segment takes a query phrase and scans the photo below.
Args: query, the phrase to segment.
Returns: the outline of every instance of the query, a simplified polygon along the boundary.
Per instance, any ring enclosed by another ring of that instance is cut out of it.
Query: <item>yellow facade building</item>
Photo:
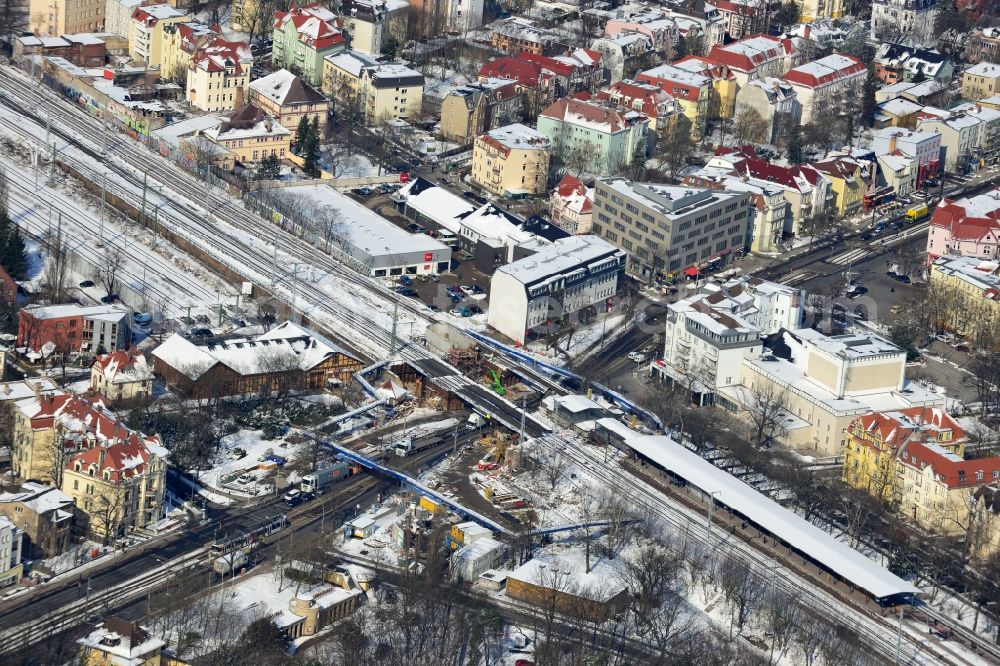
[[[124,664],[131,666],[167,666],[168,662],[163,652],[166,642],[151,635],[146,628],[137,623],[118,618],[109,618],[90,633],[76,642],[80,645],[80,657],[77,662],[81,666],[120,666]]]
[[[117,351],[97,357],[91,370],[91,390],[105,398],[113,404],[126,404],[138,402],[150,398],[152,394],[153,371],[142,352],[134,349]]]
[[[962,72],[961,95],[963,99],[975,101],[1000,95],[1000,65],[984,61],[971,66]]]
[[[234,113],[230,118],[218,126],[207,130],[202,134],[208,139],[221,148],[231,153],[238,162],[247,163],[255,163],[270,155],[283,159],[289,152],[293,133],[283,126],[274,118],[269,116],[256,106],[248,105]]]
[[[843,0],[794,0],[799,9],[800,15],[798,23],[808,23],[821,18],[833,19],[840,18],[844,13],[844,9]]]
[[[371,124],[401,119],[408,120],[417,117],[422,112],[424,79],[422,74],[401,64],[382,64],[369,55],[355,50],[324,58],[323,91],[334,99],[334,104],[349,116],[354,115]]]
[[[158,4],[137,7],[134,11],[129,29],[129,54],[133,61],[145,64],[150,67],[161,67],[163,59],[164,28],[169,25],[190,22],[190,17],[168,4]]]
[[[514,197],[546,193],[550,156],[550,142],[548,138],[532,128],[519,124],[512,124],[477,135],[473,149],[472,174],[474,182],[493,194]]]
[[[254,81],[249,86],[248,101],[279,121],[286,128],[294,131],[303,117],[310,119],[316,118],[321,129],[326,127],[329,104],[328,100],[318,91],[287,70],[282,69]]]
[[[1000,264],[997,260],[971,256],[963,257],[945,255],[936,259],[931,266],[930,283],[928,298],[942,305],[939,323],[942,327],[959,335],[970,337],[983,346],[1000,349]],[[988,234],[988,230],[980,233]]]
[[[229,42],[218,36],[197,50],[188,67],[186,83],[186,98],[194,107],[207,112],[221,112],[230,111],[240,106],[245,102],[249,85],[253,60],[249,45],[245,42]]]
[[[31,0],[28,4],[28,25],[35,34],[41,36],[54,36],[87,32],[99,32],[104,29],[105,0]]]
[[[861,165],[852,160],[842,159],[834,159],[821,162],[814,162],[811,166],[828,177],[831,182],[831,190],[834,195],[834,213],[841,218],[853,215],[861,211],[866,187],[861,175]]]
[[[161,62],[161,79],[170,80],[176,79],[182,84],[186,81],[188,69],[194,55],[200,47],[208,43],[218,35],[211,27],[199,22],[171,23],[163,28],[163,38]]]

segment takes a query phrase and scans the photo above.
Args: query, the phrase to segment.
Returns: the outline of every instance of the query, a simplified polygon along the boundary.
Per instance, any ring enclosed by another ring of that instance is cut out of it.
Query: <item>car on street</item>
[[[450,300],[454,303],[460,303],[465,300],[463,296],[459,294],[450,294],[449,296]]]
[[[412,223],[407,226],[406,229],[408,232],[416,234],[421,234],[426,232],[426,228],[418,224]]]
[[[95,286],[95,283],[91,280],[84,280],[79,283],[79,287],[84,288],[90,288]]]
[[[866,287],[859,285],[855,285],[844,294],[849,298],[854,299],[859,297],[863,295],[869,291]]]
[[[859,235],[859,240],[864,241],[869,241],[873,239],[873,234],[869,232],[866,232]]]
[[[463,196],[471,200],[476,200],[477,196],[474,192],[470,191],[463,191]]]
[[[911,279],[908,275],[902,274],[897,274],[892,278],[903,284],[911,284]]]
[[[484,310],[479,306],[478,305],[474,305],[469,307],[469,309],[473,315],[477,315],[484,314]]]
[[[303,493],[298,489],[291,489],[283,495],[283,499],[288,507],[295,507],[302,503],[303,499]]]
[[[368,187],[358,187],[350,191],[357,196],[368,196],[372,194],[372,189]]]
[[[149,313],[144,313],[138,312],[133,315],[133,320],[135,324],[142,326],[147,325],[152,322],[153,316]]]
[[[116,302],[120,297],[116,294],[108,294],[100,299],[101,303],[110,304]]]
[[[191,331],[192,336],[198,338],[209,338],[214,336],[214,333],[210,329],[206,328],[196,328]]]
[[[894,229],[898,230],[903,228],[905,224],[903,220],[897,220],[892,222],[890,226]]]

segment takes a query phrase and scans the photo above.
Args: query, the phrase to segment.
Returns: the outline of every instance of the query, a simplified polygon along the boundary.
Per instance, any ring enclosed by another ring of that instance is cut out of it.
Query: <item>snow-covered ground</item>
[[[463,74],[447,69],[442,72],[441,68],[430,67],[425,74],[425,79],[424,96],[436,99],[443,99],[451,89],[468,83],[473,79]]]
[[[251,473],[263,480],[267,474],[257,468],[262,458],[272,453],[292,461],[297,454],[296,447],[289,445],[282,439],[264,440],[261,430],[242,430],[222,438],[212,469],[200,471],[197,476],[199,482],[213,489],[231,493],[255,494],[254,484],[234,485],[226,479],[245,472]],[[238,448],[246,452],[245,456],[237,458],[235,452]]]

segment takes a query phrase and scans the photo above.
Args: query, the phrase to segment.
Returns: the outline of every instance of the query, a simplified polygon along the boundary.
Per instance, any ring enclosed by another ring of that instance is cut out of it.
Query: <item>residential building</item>
[[[716,7],[725,24],[727,33],[731,39],[738,40],[749,35],[761,34],[767,31],[768,25],[769,8],[766,0],[715,0],[713,3]]]
[[[347,42],[342,31],[343,23],[335,14],[316,3],[303,6],[294,6],[287,12],[276,11],[272,37],[272,61],[275,66],[288,69],[299,75],[312,86],[320,86],[322,82],[325,57],[347,50]]]
[[[801,38],[782,38],[765,35],[758,35],[725,45],[715,44],[703,59],[719,67],[727,67],[734,76],[738,86],[746,85],[751,79],[767,77],[781,77],[789,70],[800,63],[802,57]]]
[[[104,28],[105,0],[29,0],[25,17],[28,25],[35,35],[54,36],[68,34],[101,32]]]
[[[918,170],[914,189],[920,189],[928,178],[933,178],[938,175],[941,157],[941,137],[940,133],[913,131],[895,128],[885,128],[874,133],[870,146],[872,151],[879,155],[893,154],[898,153],[903,156],[917,160]]]
[[[973,152],[971,169],[980,169],[997,163],[1000,158],[1000,110],[980,103],[963,103],[950,108],[949,113],[964,113],[971,118],[979,121],[979,128],[978,135],[979,141],[977,150]]]
[[[917,130],[940,134],[943,153],[942,167],[944,171],[955,174],[964,174],[978,167],[981,155],[980,146],[980,137],[981,121],[975,116],[964,111],[945,111],[927,106],[918,121]]]
[[[609,298],[614,297],[622,283],[625,270],[625,253],[610,243],[593,235],[577,235],[558,240],[535,253],[501,267],[493,273],[490,286],[491,302],[487,320],[491,327],[520,344],[527,342],[535,333],[543,334],[553,325],[586,309],[602,313]]]
[[[934,44],[935,40],[934,28],[937,11],[937,0],[873,0],[871,7],[872,11],[870,24],[872,40],[908,40],[920,45]]]
[[[645,35],[650,41],[652,50],[663,53],[672,53],[679,35],[677,22],[666,16],[660,11],[652,10],[645,13],[629,16],[613,17],[608,20],[604,27],[604,35],[610,37],[632,33]]]
[[[692,72],[677,66],[666,64],[637,74],[637,82],[655,85],[676,100],[685,115],[691,123],[691,136],[693,140],[700,140],[704,135],[711,112],[711,107],[713,96],[713,80],[699,73]]]
[[[134,348],[123,349],[96,357],[91,370],[90,390],[104,398],[114,405],[138,402],[151,398],[152,392],[153,372],[143,353]]]
[[[877,155],[878,173],[885,187],[896,197],[906,197],[918,189],[918,175],[920,171],[918,159],[904,155],[899,150],[892,153]],[[870,209],[873,200],[866,196],[866,209]],[[875,200],[876,204],[880,202]]]
[[[103,32],[128,39],[130,35],[131,18],[135,8],[145,4],[151,4],[151,0],[105,0]],[[46,32],[48,30],[35,30],[39,33]],[[33,24],[31,29],[35,29]]]
[[[160,67],[163,62],[163,40],[164,28],[169,25],[180,23],[190,22],[191,18],[179,10],[168,4],[156,4],[136,7],[133,12],[129,29],[129,54],[133,61],[145,64],[150,67]]]
[[[1000,110],[1000,95],[996,95],[978,100],[978,104],[982,107]]]
[[[726,167],[707,166],[683,179],[683,185],[725,190],[733,192],[743,191],[750,194],[754,211],[752,239],[750,246],[750,252],[765,254],[774,254],[783,251],[781,245],[786,235],[786,224],[790,224],[789,204],[781,187],[762,179],[735,175],[731,169]]]
[[[610,37],[597,38],[591,45],[591,49],[601,54],[610,82],[613,83],[621,80],[636,69],[635,64],[641,57],[652,51],[652,42],[650,38],[643,34],[635,32],[626,32]]]
[[[218,33],[211,27],[199,22],[170,23],[163,28],[162,57],[160,67],[160,78],[169,81],[177,80],[179,84],[186,84],[189,68],[193,58],[200,48],[218,37]]]
[[[869,333],[828,336],[813,329],[785,330],[767,341],[768,350],[759,358],[748,358],[743,361],[740,385],[720,388],[715,402],[730,411],[745,415],[748,410],[773,414],[763,435],[800,452],[819,457],[837,457],[843,454],[845,443],[844,431],[854,419],[875,410],[891,410],[915,407],[943,407],[944,397],[905,379],[906,352],[882,337]]]
[[[242,106],[248,92],[253,60],[249,45],[245,42],[230,42],[220,37],[216,37],[199,48],[193,56],[187,72],[186,96],[188,100],[194,107],[207,112],[222,112],[231,111]]]
[[[520,124],[512,124],[481,133],[474,142],[472,165],[472,177],[474,182],[493,194],[514,197],[540,194],[546,191],[548,178],[550,140],[535,130]]]
[[[538,117],[538,131],[551,141],[554,153],[586,164],[586,171],[599,174],[608,174],[637,159],[644,159],[647,151],[647,133],[649,120],[643,114],[633,111],[621,111],[594,102],[568,98],[561,98],[545,109]]]
[[[1000,94],[1000,65],[983,61],[969,67],[962,72],[962,81],[961,94],[964,99],[974,101]]]
[[[137,622],[131,622],[121,618],[114,617],[106,620],[86,636],[77,640],[80,647],[79,666],[115,666],[121,664],[132,666],[158,666],[164,661],[162,651],[166,645],[165,641],[153,636]]]
[[[961,199],[944,198],[934,209],[929,225],[927,247],[928,266],[940,257],[950,255],[996,260],[1000,258],[1000,189]]]
[[[690,34],[702,37],[704,50],[715,44],[720,44],[725,42],[727,35],[727,22],[713,3],[706,2],[702,0],[675,0],[665,4],[662,10],[665,15],[675,20],[678,24],[680,35],[687,37]],[[694,55],[702,55],[701,52]]]
[[[808,164],[784,167],[760,159],[752,149],[746,147],[741,149],[723,149],[708,162],[707,166],[728,172],[738,177],[755,178],[780,188],[788,204],[782,234],[783,238],[800,235],[804,226],[808,228],[813,220],[821,219],[832,205],[833,195],[829,178]]]
[[[593,210],[593,188],[588,187],[576,177],[566,173],[553,191],[550,198],[549,218],[551,222],[571,234],[587,234],[591,233]]]
[[[890,85],[902,82],[911,82],[915,80],[931,79],[946,84],[951,80],[954,68],[949,58],[936,50],[921,49],[895,43],[883,43],[876,52],[874,63],[876,76],[884,83]]]
[[[648,130],[662,137],[671,125],[683,111],[681,105],[670,95],[662,90],[659,86],[649,83],[641,83],[628,78],[601,89],[594,97],[598,101],[612,104],[622,111],[632,110],[641,112],[648,120]]]
[[[232,0],[231,5],[231,26],[233,30],[244,30],[248,31],[254,26],[261,28],[267,25],[273,18],[270,11],[266,8],[262,6],[259,0]]]
[[[236,161],[247,164],[256,163],[268,156],[273,156],[283,159],[290,150],[292,132],[283,126],[275,119],[256,106],[248,105],[233,113],[226,121],[215,127],[205,130],[202,134],[213,143],[232,154]]]
[[[1000,27],[986,27],[972,30],[966,35],[964,55],[967,61],[973,63],[984,61],[993,62],[1000,62]]]
[[[555,34],[543,28],[538,27],[530,20],[519,17],[514,17],[492,23],[491,43],[494,48],[507,53],[514,54],[526,51],[540,55],[552,55],[558,40]]]
[[[968,535],[978,489],[1000,480],[1000,457],[964,459],[963,455],[966,434],[956,420],[942,410],[924,408],[871,414],[853,421],[848,430],[848,444],[851,448],[845,456],[842,478],[851,486],[863,489],[893,506],[901,516],[928,531],[941,536],[964,537]]]
[[[930,277],[932,296],[940,306],[938,325],[959,335],[969,337],[985,348],[1000,348],[1000,262],[995,258],[968,256],[946,256],[939,257],[931,264]]]
[[[85,353],[98,354],[126,348],[131,344],[131,310],[126,306],[119,304],[92,306],[82,306],[74,304],[43,306],[28,306],[18,311],[18,347],[24,347],[33,352],[39,352],[49,342],[57,352],[81,351]]]
[[[359,52],[351,51],[327,57],[324,63],[324,89],[349,115],[353,108],[366,123],[383,123],[391,120],[412,119],[422,112],[424,79],[423,75],[401,64],[381,63]]]
[[[890,85],[884,85],[875,92],[875,100],[880,103],[899,97],[924,106],[945,104],[947,101],[949,85],[933,79],[917,83],[903,81]]]
[[[603,61],[600,52],[584,49],[578,49],[567,55],[550,57],[527,52],[512,56],[506,56],[494,59],[483,65],[479,72],[479,80],[494,79],[504,79],[515,81],[526,96],[529,109],[534,111],[533,115],[550,104],[557,98],[569,95],[579,91],[594,92],[603,81]]]
[[[844,13],[844,5],[843,0],[794,0],[799,9],[800,13],[799,21],[804,24],[808,24],[818,19],[836,19],[841,17]]]
[[[805,293],[793,287],[744,276],[720,284],[706,283],[698,292],[669,305],[666,312],[665,345],[662,360],[655,361],[650,367],[652,376],[678,384],[691,393],[699,404],[711,404],[718,389],[740,384],[743,359],[759,357],[763,349],[763,337],[785,328],[796,328],[802,324],[805,302]]]
[[[580,551],[583,547],[577,545],[575,553],[563,560],[551,553],[537,552],[533,558],[507,573],[505,593],[511,599],[542,608],[553,608],[556,612],[590,622],[602,623],[608,618],[621,612],[628,603],[629,591],[612,559],[595,559],[589,571],[584,569],[584,556]],[[564,577],[576,581],[570,590],[562,581]]]
[[[518,121],[523,108],[523,96],[519,93],[517,82],[500,79],[487,79],[457,87],[448,92],[441,104],[441,134],[446,140],[462,143],[471,143],[478,134]]]
[[[764,122],[763,135],[755,138],[764,143],[772,143],[779,132],[793,123],[799,123],[800,106],[793,86],[787,80],[771,77],[757,78],[740,88],[736,96],[735,109],[735,117],[745,110],[755,112]]]
[[[678,273],[683,269],[696,275],[701,267],[726,263],[735,255],[741,255],[749,243],[754,213],[750,194],[695,188],[631,182],[623,178],[602,178],[595,182],[593,232],[629,253],[628,272],[647,282],[663,280],[668,273]]]
[[[889,127],[897,127],[914,129],[919,119],[919,115],[925,106],[901,97],[897,97],[877,105],[875,115],[875,128],[882,129]]]
[[[848,217],[861,211],[866,190],[866,184],[861,175],[861,166],[858,162],[851,159],[840,158],[836,159],[811,163],[812,167],[826,176],[831,181],[831,190],[834,196],[832,212],[839,218]]]
[[[57,37],[26,35],[13,38],[12,43],[14,61],[23,62],[34,56],[45,58],[61,58],[81,68],[96,68],[105,66],[108,50],[104,40],[92,33],[81,33],[72,35],[64,35]]]
[[[23,574],[22,553],[22,542],[23,532],[12,520],[0,515],[0,588],[15,584],[20,580]]]
[[[700,56],[688,56],[672,64],[674,67],[680,69],[709,78],[712,83],[709,107],[709,118],[731,118],[734,114],[736,97],[739,87],[735,74],[726,65],[720,66],[713,63]]]
[[[250,82],[248,90],[248,101],[268,115],[277,119],[280,124],[290,130],[295,131],[303,117],[312,122],[314,118],[321,129],[326,128],[329,104],[326,97],[286,69],[282,69]]]
[[[24,482],[18,489],[0,493],[0,516],[23,529],[21,548],[24,558],[39,560],[54,557],[69,549],[74,515],[74,500],[55,487],[33,482]],[[0,569],[7,560],[3,554],[3,543],[0,543]]]
[[[153,350],[154,370],[171,387],[194,398],[231,395],[252,395],[262,391],[321,390],[332,380],[348,381],[352,374],[362,368],[361,363],[319,335],[289,322],[284,322],[265,333],[252,337],[232,339],[198,346],[176,333]]]
[[[387,31],[386,20],[389,14],[387,4],[384,0],[345,0],[340,6],[339,11],[343,24],[344,31],[350,36],[350,48],[360,52],[375,56],[380,54],[387,39]]]
[[[0,266],[0,302],[10,305],[16,304],[18,300],[18,293],[19,285],[1,264]]]
[[[447,26],[450,31],[464,35],[482,26],[483,24],[484,0],[448,0],[447,15]]]
[[[819,109],[839,109],[850,100],[856,99],[862,92],[867,74],[867,67],[863,62],[853,56],[834,54],[791,69],[783,77],[795,92],[797,102],[801,110],[800,118],[803,124],[810,123]]]

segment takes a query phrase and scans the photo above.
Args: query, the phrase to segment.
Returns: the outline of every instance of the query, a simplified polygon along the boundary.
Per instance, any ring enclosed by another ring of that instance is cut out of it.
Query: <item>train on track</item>
[[[212,545],[210,551],[210,557],[214,561],[235,550],[251,547],[271,535],[281,531],[291,523],[286,514],[281,514],[267,519],[257,527],[236,535],[216,540]]]

